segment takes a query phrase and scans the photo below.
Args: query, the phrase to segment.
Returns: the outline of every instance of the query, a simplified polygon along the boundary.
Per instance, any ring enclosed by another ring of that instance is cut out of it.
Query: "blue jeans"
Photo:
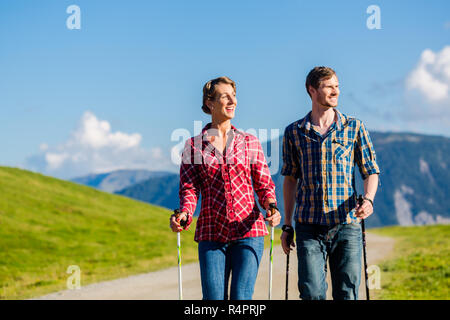
[[[230,300],[248,300],[252,299],[255,284],[259,266],[263,254],[264,246],[264,237],[252,237],[237,240],[227,243],[204,241],[200,241],[198,247],[201,277],[202,291],[204,300],[228,300],[228,286],[230,274],[232,274],[230,293]]]
[[[334,300],[358,300],[358,291],[361,279],[361,264],[362,236],[360,224],[340,224],[333,226],[328,226],[301,224],[297,222],[295,227],[296,229],[296,241],[298,261],[298,287],[300,294],[300,298],[307,300],[325,300],[327,288],[326,276],[327,272],[327,256],[329,259],[332,287],[332,295]]]

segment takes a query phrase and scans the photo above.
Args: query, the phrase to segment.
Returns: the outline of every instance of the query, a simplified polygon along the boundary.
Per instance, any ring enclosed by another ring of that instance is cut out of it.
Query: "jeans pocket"
[[[350,244],[354,243],[355,245],[359,246],[361,243],[362,239],[362,235],[361,224],[359,223],[348,223],[350,224],[346,224],[342,225],[341,230],[341,235],[340,237]]]

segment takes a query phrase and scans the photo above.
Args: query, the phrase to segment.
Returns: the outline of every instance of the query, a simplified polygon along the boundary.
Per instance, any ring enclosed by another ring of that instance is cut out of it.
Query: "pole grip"
[[[279,210],[276,205],[275,203],[271,203],[269,204],[269,208],[271,215],[271,216],[275,214],[276,211],[280,211]]]
[[[187,223],[187,219],[183,220],[181,220],[179,221],[180,225],[184,228],[185,227]],[[181,213],[180,209],[175,209],[174,212],[175,215],[177,219],[178,219],[178,218]]]

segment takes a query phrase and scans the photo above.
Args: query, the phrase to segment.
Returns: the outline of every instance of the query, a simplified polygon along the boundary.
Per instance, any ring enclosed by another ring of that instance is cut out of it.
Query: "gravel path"
[[[132,299],[137,300],[163,300],[178,299],[177,266],[165,270],[132,276],[125,278],[83,286],[77,290],[69,290],[58,292],[37,298],[37,299],[98,300]],[[394,239],[367,233],[367,253],[368,265],[374,265],[389,255],[392,251],[394,244]],[[183,282],[183,299],[201,300],[200,272],[198,262],[182,266]],[[285,291],[285,279],[286,255],[282,252],[281,247],[277,245],[274,249],[273,282],[273,288],[272,295],[273,299],[284,299]],[[260,267],[253,297],[256,300],[264,300],[268,298],[269,249],[266,249]],[[289,299],[299,299],[297,285],[297,258],[294,250],[290,257],[289,292]],[[361,299],[365,299],[364,280],[363,274],[359,293]],[[331,291],[330,278],[328,272],[328,288],[327,297],[331,300]]]

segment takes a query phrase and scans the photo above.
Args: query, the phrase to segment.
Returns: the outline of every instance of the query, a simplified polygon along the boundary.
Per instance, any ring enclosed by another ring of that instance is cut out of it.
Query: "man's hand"
[[[184,229],[181,224],[185,224],[187,221],[187,213],[185,212],[178,212],[180,213],[175,213],[171,215],[170,220],[170,228],[171,228],[173,232],[180,232]]]
[[[295,244],[293,240],[294,232],[294,230],[292,230],[292,234],[289,234],[289,232],[285,231],[281,234],[281,238],[280,236],[282,248],[285,253],[285,254],[289,254],[289,252],[295,248]]]
[[[358,202],[357,204],[355,209],[356,209],[355,213],[356,217],[360,218],[361,219],[365,219],[370,216],[373,212],[373,207],[370,201],[364,199],[362,204],[361,206]]]

